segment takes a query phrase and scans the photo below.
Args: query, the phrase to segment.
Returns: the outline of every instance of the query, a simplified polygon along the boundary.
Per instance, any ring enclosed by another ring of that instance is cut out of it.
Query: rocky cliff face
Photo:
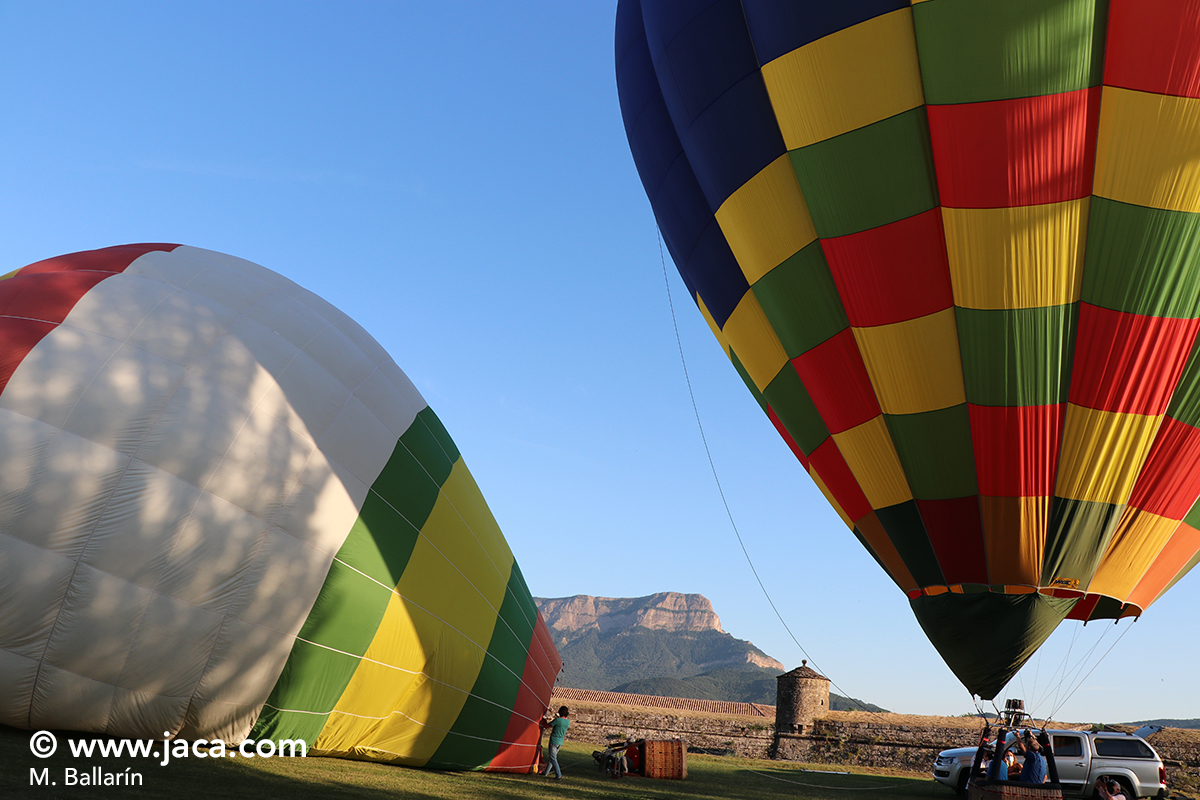
[[[783,671],[785,669],[782,663],[775,659],[760,653],[754,652],[748,652],[745,658],[745,662],[756,666]]]
[[[590,630],[597,630],[601,633],[622,629],[637,627],[675,632],[722,631],[720,621],[708,599],[701,595],[666,592],[638,598],[610,598],[581,595],[555,599],[535,598],[536,603],[551,631],[571,639]]]
[[[634,632],[640,629],[675,634],[703,634],[707,632],[722,634],[722,644],[718,658],[706,658],[697,662],[698,668],[713,669],[747,664],[783,671],[782,664],[759,650],[750,643],[735,639],[724,632],[710,601],[702,595],[665,592],[639,598],[610,598],[581,595],[564,598],[534,598],[537,605],[564,657],[573,643],[590,648],[591,644],[584,645],[583,638],[593,632],[604,640],[622,633]]]

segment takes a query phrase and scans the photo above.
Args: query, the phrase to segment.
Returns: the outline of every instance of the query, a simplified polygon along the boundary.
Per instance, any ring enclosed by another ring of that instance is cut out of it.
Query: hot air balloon
[[[991,700],[1061,621],[1137,617],[1197,563],[1200,546],[1200,371],[1195,346],[1200,305],[1200,13],[1184,0],[845,0],[620,0],[616,25],[616,70],[621,109],[633,157],[666,245],[693,299],[763,411],[856,537],[907,596],[917,620],[954,673],[972,693]]]
[[[340,755],[436,768],[528,770],[538,746],[538,726],[561,663],[512,554],[450,435],[405,375],[372,336],[330,304],[265,267],[218,253],[177,245],[141,244],[77,253],[31,264],[0,279],[0,722],[21,728],[96,731],[122,737],[224,740],[303,739],[312,754]]]

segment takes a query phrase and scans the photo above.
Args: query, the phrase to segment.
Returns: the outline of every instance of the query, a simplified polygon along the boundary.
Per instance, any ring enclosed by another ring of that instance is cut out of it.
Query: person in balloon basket
[[[1016,757],[1012,750],[1006,750],[1000,762],[997,766],[996,780],[1004,781],[1009,780],[1010,775],[1016,775]],[[985,770],[984,775],[988,774]]]
[[[1003,776],[1000,780],[1007,780],[1009,775],[1019,774],[1019,770],[1016,766],[1016,755],[1012,750],[1008,750],[1005,754],[1000,769]]]
[[[1017,745],[1024,753],[1024,765],[1021,770],[1018,780],[1023,783],[1041,784],[1047,779],[1047,766],[1045,758],[1041,753],[1041,745],[1029,735],[1027,730],[1024,737]]]
[[[620,778],[630,773],[641,773],[641,759],[640,748],[632,735],[628,735],[625,743],[612,774],[614,778]]]
[[[1104,800],[1128,800],[1126,796],[1123,792],[1119,782],[1108,776],[1102,776],[1095,782],[1096,795]]]
[[[995,779],[1002,781],[1009,780],[1009,776],[1015,774],[1015,768],[1016,758],[1014,752],[1010,749],[1006,749],[997,767]],[[986,778],[990,773],[993,756],[986,756],[983,761],[980,768],[979,773],[979,778]]]
[[[567,706],[563,706],[558,710],[558,714],[553,720],[547,721],[544,717],[539,723],[541,730],[550,729],[550,734],[548,744],[548,762],[543,775],[548,777],[552,766],[555,773],[555,779],[561,779],[562,775],[558,759],[558,752],[565,740],[567,730],[569,726],[569,710]]]

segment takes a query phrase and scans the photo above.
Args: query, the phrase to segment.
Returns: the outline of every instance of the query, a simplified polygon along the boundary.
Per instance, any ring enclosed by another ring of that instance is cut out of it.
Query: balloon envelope
[[[920,0],[620,0],[616,28],[616,79],[630,148],[668,249],[702,314],[760,406],[848,526],[904,593],[933,644],[970,692],[992,699],[1061,620],[1138,616],[1198,561],[1200,516],[1200,367],[1195,356],[1200,296],[1200,20],[1183,0]]]
[[[188,246],[146,244],[77,253],[29,265],[0,279],[0,722],[18,727],[94,731],[125,737],[305,739],[310,751],[441,768],[528,769],[536,751],[540,720],[561,664],[512,554],[450,436],[411,383],[377,342],[336,308],[274,272],[240,259]]]

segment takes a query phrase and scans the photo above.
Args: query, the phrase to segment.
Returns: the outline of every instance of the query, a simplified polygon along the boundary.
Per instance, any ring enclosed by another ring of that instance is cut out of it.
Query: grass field
[[[560,755],[565,777],[560,781],[535,776],[424,771],[386,765],[327,758],[175,758],[162,767],[157,758],[72,758],[63,733],[53,757],[35,758],[30,749],[31,732],[0,726],[0,797],[34,797],[49,800],[108,797],[183,800],[194,798],[281,798],[285,800],[313,800],[331,798],[442,800],[518,800],[565,797],[594,799],[621,798],[672,800],[679,798],[744,798],[748,800],[849,800],[881,797],[920,800],[953,800],[953,793],[926,777],[869,774],[860,770],[846,775],[804,771],[803,765],[695,755],[688,758],[689,776],[685,781],[649,780],[636,777],[614,780],[598,772],[591,757],[593,746],[568,741]],[[77,776],[88,774],[94,765],[109,773],[142,773],[142,786],[65,786],[66,770],[74,768]],[[42,769],[55,786],[35,785],[31,770],[40,775]]]

